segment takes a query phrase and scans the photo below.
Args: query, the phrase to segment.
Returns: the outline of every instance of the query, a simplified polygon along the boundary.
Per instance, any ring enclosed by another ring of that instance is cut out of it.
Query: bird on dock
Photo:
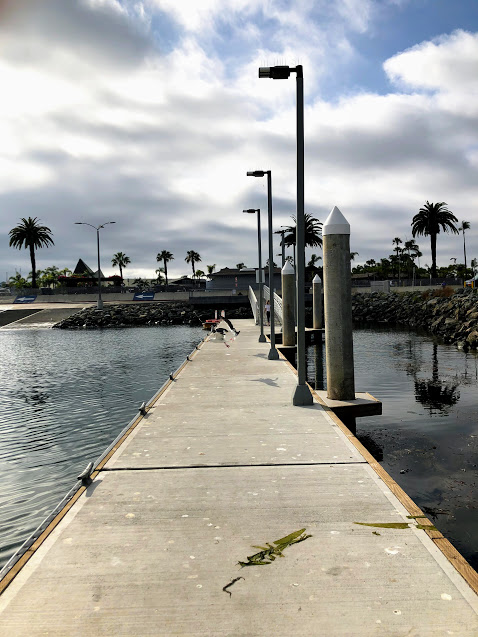
[[[239,335],[240,331],[235,329],[230,320],[229,321],[226,317],[222,317],[222,321],[223,321],[227,324],[228,328],[228,330],[224,329],[225,328],[215,327],[213,325],[212,331],[222,333],[220,334],[225,335],[227,331],[229,331],[234,334],[234,337],[237,337]]]
[[[227,329],[220,327],[212,326],[212,332],[220,334],[226,347],[231,347],[225,341],[225,337],[228,331],[233,334],[233,339],[229,339],[231,340],[235,339],[239,335],[240,331],[235,329],[231,322],[223,316],[222,319],[228,327]]]

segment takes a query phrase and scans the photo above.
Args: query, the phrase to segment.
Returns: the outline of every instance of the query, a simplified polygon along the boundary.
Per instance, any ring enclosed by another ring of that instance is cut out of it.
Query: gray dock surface
[[[411,519],[407,499],[395,496],[401,490],[385,483],[332,415],[319,406],[293,407],[290,401],[297,377],[286,361],[268,361],[268,344],[258,343],[258,331],[251,320],[236,321],[241,333],[228,347],[211,337],[174,380],[0,596],[0,634],[5,637],[68,636],[293,636],[297,635],[417,637],[450,635],[476,637],[478,633],[478,596],[439,548],[441,534],[416,528],[426,519]],[[304,527],[311,537],[287,548],[271,564],[242,568],[237,564],[258,551],[253,545],[263,546]],[[407,528],[364,527],[355,523],[407,523]]]

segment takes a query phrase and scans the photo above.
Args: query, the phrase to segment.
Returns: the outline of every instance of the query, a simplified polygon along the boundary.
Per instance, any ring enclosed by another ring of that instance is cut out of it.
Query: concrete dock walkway
[[[258,343],[258,331],[251,320],[233,321],[241,332],[235,341],[209,339],[162,394],[56,526],[0,596],[0,634],[5,637],[68,636],[292,636],[296,635],[417,637],[450,635],[476,637],[478,633],[478,597],[472,588],[477,583],[476,574],[431,525],[416,506],[380,469],[333,415],[318,404],[296,408],[290,403],[297,377],[286,360],[268,361],[268,344]],[[312,537],[286,547],[271,563],[241,568],[238,564],[275,541],[303,528]],[[452,565],[453,560],[471,584]]]

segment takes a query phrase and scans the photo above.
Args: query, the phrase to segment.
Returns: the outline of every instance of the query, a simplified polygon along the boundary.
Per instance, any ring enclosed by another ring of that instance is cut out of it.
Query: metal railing
[[[248,291],[248,296],[253,314],[254,322],[255,320],[255,325],[259,325],[259,318],[260,314],[258,301],[255,295],[255,293],[251,286],[249,286]]]
[[[274,320],[276,324],[282,325],[283,321],[283,315],[282,298],[274,292]],[[270,299],[270,290],[268,286],[264,285],[263,288],[264,299]]]

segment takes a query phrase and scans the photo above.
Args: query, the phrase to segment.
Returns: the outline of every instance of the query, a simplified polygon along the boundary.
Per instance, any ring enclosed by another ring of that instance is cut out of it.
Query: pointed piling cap
[[[338,207],[334,206],[334,207],[327,218],[323,225],[322,232],[322,236],[331,235],[350,235],[350,226]]]
[[[322,282],[318,274],[316,274],[312,282],[314,285],[318,284],[322,284]]]
[[[282,275],[293,275],[295,274],[294,269],[291,263],[287,260],[284,265],[281,271]]]

